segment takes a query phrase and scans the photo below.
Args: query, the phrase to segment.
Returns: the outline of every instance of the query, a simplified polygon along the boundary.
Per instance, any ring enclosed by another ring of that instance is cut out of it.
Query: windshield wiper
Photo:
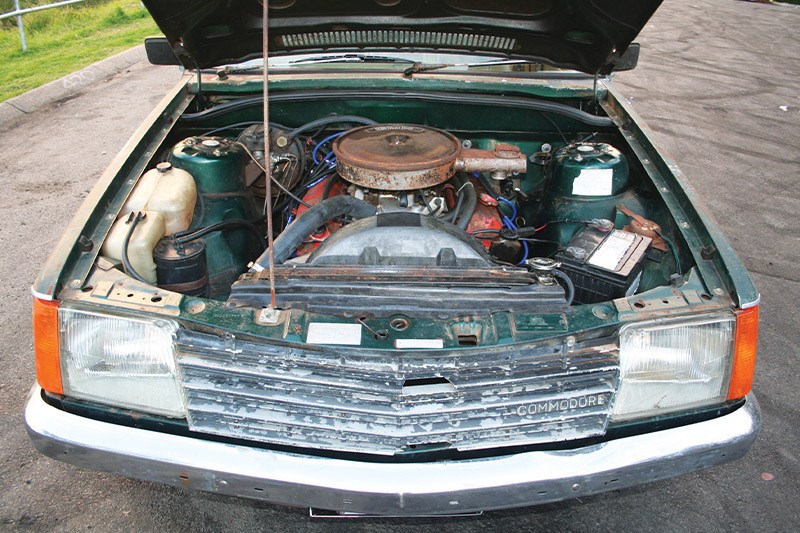
[[[403,70],[403,76],[407,78],[411,78],[414,74],[441,69],[453,66],[449,64],[426,64],[415,62],[413,65]]]
[[[470,68],[505,65],[526,64],[526,61],[518,60],[502,59],[468,63],[428,64],[401,57],[363,54],[338,54],[312,57],[295,60],[282,65],[270,66],[271,69],[279,69],[283,67],[295,65],[307,65],[331,63],[372,63],[411,64],[401,72],[404,77],[411,78],[414,74],[448,68]],[[263,64],[247,66],[227,66],[217,72],[231,75],[257,73],[263,71]]]
[[[285,66],[323,63],[394,63],[416,63],[412,60],[398,57],[360,54],[338,54],[300,59],[283,64],[270,66],[270,69],[279,69],[287,67]],[[260,74],[263,70],[263,62],[262,64],[243,66],[226,66],[219,70],[213,72],[226,75],[252,74]]]
[[[521,60],[500,59],[481,62],[458,64],[427,64],[416,62],[411,66],[403,70],[403,76],[409,78],[418,73],[427,72],[452,67],[471,68],[476,67],[489,66],[506,65],[527,64],[528,62]]]
[[[390,56],[385,56],[361,54],[342,54],[338,55],[332,55],[301,59],[290,62],[289,64],[304,64],[327,63],[343,62],[366,63],[415,63],[413,60]]]

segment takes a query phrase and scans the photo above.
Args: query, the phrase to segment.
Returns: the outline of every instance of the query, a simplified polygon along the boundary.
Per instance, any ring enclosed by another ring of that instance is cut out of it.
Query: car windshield
[[[367,53],[346,53],[334,54],[327,53],[323,54],[307,54],[269,58],[269,69],[320,69],[385,70],[389,69],[404,71],[415,65],[418,71],[443,70],[454,71],[512,72],[576,72],[571,70],[561,69],[546,64],[507,59],[502,57],[492,57],[473,55],[429,53],[397,53],[389,54]],[[263,64],[262,59],[259,59],[225,67],[230,71],[249,72],[260,72]]]

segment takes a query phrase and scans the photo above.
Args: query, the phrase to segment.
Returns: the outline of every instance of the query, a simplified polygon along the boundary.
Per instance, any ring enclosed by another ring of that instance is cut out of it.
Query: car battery
[[[607,229],[594,226],[583,226],[573,235],[565,250],[556,254],[555,259],[561,263],[561,269],[572,281],[575,287],[574,303],[585,304],[602,302],[634,294],[640,282],[645,255],[651,243],[651,238],[621,230]]]

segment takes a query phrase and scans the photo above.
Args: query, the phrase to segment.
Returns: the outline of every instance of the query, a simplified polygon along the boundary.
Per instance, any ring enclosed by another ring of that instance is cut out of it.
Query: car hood
[[[398,51],[466,53],[541,62],[591,73],[608,74],[663,0],[349,0],[345,2],[326,0],[271,0],[270,4],[269,41],[270,56],[315,53],[387,52]],[[145,0],[144,3],[171,44],[177,56],[187,68],[206,68],[262,57],[261,0]]]

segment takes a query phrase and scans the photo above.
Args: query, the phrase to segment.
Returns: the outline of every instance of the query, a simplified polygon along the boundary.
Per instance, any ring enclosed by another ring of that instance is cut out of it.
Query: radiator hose
[[[287,227],[283,231],[273,243],[274,264],[281,264],[288,259],[295,250],[318,228],[330,220],[343,216],[350,216],[357,219],[364,218],[376,215],[376,207],[362,200],[346,195],[340,195],[323,201],[313,206],[299,216]],[[251,267],[250,272],[257,272],[268,268],[268,249],[256,261]]]

